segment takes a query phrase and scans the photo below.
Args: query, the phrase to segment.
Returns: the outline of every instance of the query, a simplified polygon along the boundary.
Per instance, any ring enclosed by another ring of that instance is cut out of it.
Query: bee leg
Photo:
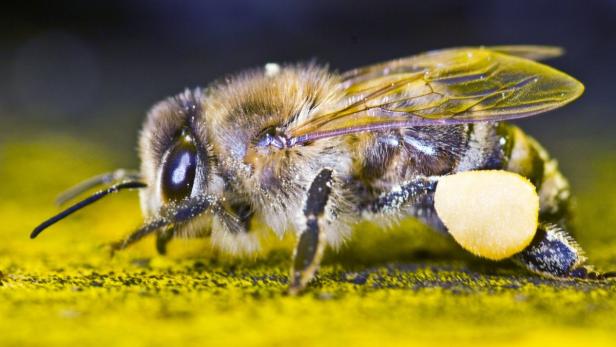
[[[156,231],[165,226],[165,225],[161,223],[156,223],[159,221],[155,221],[147,224],[130,234],[122,240],[117,241],[109,244],[111,255],[118,251],[125,249],[131,245],[139,241],[146,236]]]
[[[393,215],[411,216],[420,220],[438,231],[446,234],[447,230],[434,209],[434,192],[436,188],[437,178],[419,176],[410,181],[406,182],[402,185],[382,194],[376,199],[366,204],[361,207],[362,214],[366,217],[370,219],[374,217],[384,216],[389,217]]]
[[[245,232],[249,232],[251,228],[251,223],[254,215],[254,211],[252,211],[250,204],[238,203],[230,206],[231,210],[238,219],[242,227],[244,228]]]
[[[169,242],[173,239],[174,235],[175,228],[173,226],[169,226],[160,230],[160,231],[156,233],[156,249],[159,255],[165,255],[167,252],[167,246]]]
[[[222,209],[214,197],[208,196],[198,196],[182,202],[177,205],[171,206],[160,211],[160,216],[152,219],[130,234],[122,240],[109,244],[112,256],[115,251],[122,250],[150,234],[158,232],[163,229],[173,228],[174,225],[179,225],[194,218],[199,215],[208,211],[212,211],[216,213],[220,216],[232,220],[232,218],[227,218],[229,213]]]
[[[332,190],[332,170],[328,169],[323,169],[316,177],[309,188],[306,201],[303,212],[306,220],[305,228],[300,235],[294,254],[294,258],[291,272],[289,293],[293,295],[297,294],[303,290],[308,282],[312,279],[319,266],[325,247],[323,224],[326,206]]]
[[[597,272],[590,266],[584,264],[586,260],[582,250],[575,240],[561,227],[555,224],[541,224],[531,244],[524,250],[513,257],[513,260],[530,271],[547,277],[558,278],[564,278],[594,279],[598,280],[616,276],[614,273],[601,273]]]
[[[249,205],[245,204],[235,204],[230,207],[232,213],[238,218],[239,224],[234,227],[233,230],[238,230],[243,233],[248,233],[250,230],[251,222],[254,214]],[[168,243],[176,236],[176,226],[169,226],[162,229],[156,233],[156,249],[159,255],[166,255]],[[193,236],[196,237],[206,237],[211,236],[211,230],[209,229],[204,230],[206,231]]]

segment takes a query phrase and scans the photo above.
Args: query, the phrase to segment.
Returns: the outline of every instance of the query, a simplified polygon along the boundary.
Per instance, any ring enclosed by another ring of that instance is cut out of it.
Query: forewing
[[[310,118],[288,130],[294,142],[301,142],[348,133],[414,126],[504,120],[530,116],[562,106],[578,97],[583,92],[584,86],[573,78],[557,70],[524,57],[544,58],[557,54],[547,46],[542,50],[533,46],[506,46],[493,48],[463,48],[440,50],[352,70],[341,75],[340,89],[342,94],[340,103],[332,110]],[[516,55],[502,53],[508,52]]]
[[[503,45],[501,46],[489,46],[488,49],[498,52],[519,57],[538,61],[550,59],[558,57],[563,55],[564,51],[561,47],[553,46],[522,45]]]

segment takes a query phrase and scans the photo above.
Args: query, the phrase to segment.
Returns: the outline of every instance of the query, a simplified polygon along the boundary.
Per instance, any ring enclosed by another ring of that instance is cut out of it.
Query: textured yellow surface
[[[435,207],[438,214],[455,240],[464,248],[473,254],[493,260],[501,260],[511,256],[523,250],[532,240],[538,227],[539,198],[533,185],[525,178],[519,175],[504,171],[490,170],[488,171],[468,171],[444,177],[439,180],[435,194]]]
[[[0,346],[219,346],[342,346],[407,345],[512,346],[612,345],[616,339],[616,286],[611,282],[560,282],[531,275],[505,261],[496,263],[472,257],[446,238],[426,230],[415,222],[407,221],[387,233],[369,224],[360,225],[354,239],[337,254],[328,253],[323,270],[304,296],[291,298],[285,295],[291,240],[271,243],[267,252],[257,258],[236,260],[214,254],[205,240],[173,241],[168,258],[155,255],[151,238],[111,259],[100,245],[122,236],[140,223],[136,193],[127,193],[105,200],[44,232],[37,240],[29,240],[28,234],[37,223],[56,211],[52,203],[56,193],[85,177],[114,168],[113,156],[84,142],[56,137],[10,141],[0,145]],[[588,163],[584,181],[579,186],[579,240],[591,260],[602,269],[616,269],[616,168],[616,158],[598,155],[598,161]]]

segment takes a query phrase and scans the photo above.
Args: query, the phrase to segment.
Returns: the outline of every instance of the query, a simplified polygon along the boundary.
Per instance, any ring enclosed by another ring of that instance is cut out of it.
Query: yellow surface
[[[168,258],[155,255],[151,238],[111,259],[100,245],[123,235],[141,223],[136,193],[125,193],[109,199],[44,232],[36,241],[27,238],[33,226],[56,211],[52,203],[56,193],[85,177],[115,168],[114,156],[83,141],[55,137],[29,138],[0,143],[0,336],[0,346],[345,346],[416,346],[435,345],[475,346],[611,346],[616,340],[616,286],[612,283],[561,282],[533,276],[507,262],[492,262],[470,256],[452,242],[409,220],[387,233],[369,224],[360,225],[353,241],[336,254],[327,254],[324,269],[303,297],[287,297],[285,292],[292,240],[271,243],[270,251],[256,258],[235,260],[214,254],[206,240],[173,241]],[[579,190],[578,239],[592,261],[602,269],[616,269],[616,157],[597,154],[599,160],[587,163]]]
[[[538,225],[539,199],[534,186],[525,178],[517,174],[504,171],[491,170],[464,172],[444,177],[439,180],[435,194],[435,207],[439,216],[447,227],[449,232],[460,245],[473,254],[493,260],[499,260],[507,258],[521,251],[530,244],[534,236]]]

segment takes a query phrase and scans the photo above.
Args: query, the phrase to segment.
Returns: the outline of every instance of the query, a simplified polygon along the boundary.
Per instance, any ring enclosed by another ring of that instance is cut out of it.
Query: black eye
[[[162,171],[161,181],[163,197],[167,201],[171,200],[176,201],[181,200],[190,196],[193,186],[195,180],[197,164],[197,150],[193,140],[190,136],[182,136],[177,142],[169,151],[165,158]]]

